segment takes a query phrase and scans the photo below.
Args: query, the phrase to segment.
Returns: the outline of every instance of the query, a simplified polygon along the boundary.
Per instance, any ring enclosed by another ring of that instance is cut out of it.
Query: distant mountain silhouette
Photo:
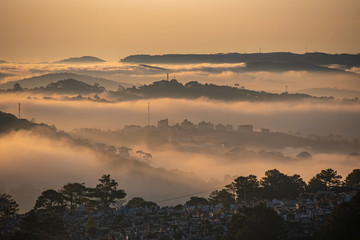
[[[3,73],[0,72],[0,79],[2,79],[9,76],[13,76],[11,74]]]
[[[331,96],[337,98],[360,98],[360,91],[350,90],[346,89],[326,88],[309,88],[311,89],[306,89],[298,91],[300,93],[309,94],[313,96],[319,96],[317,97],[323,96],[327,96],[327,97]]]
[[[55,62],[56,63],[88,63],[101,62],[105,62],[105,61],[99,58],[91,56],[83,56],[81,57],[73,57],[65,59]]]
[[[93,86],[96,82],[107,89],[111,89],[113,90],[117,89],[120,83],[110,80],[102,78],[98,78],[86,75],[80,75],[72,73],[68,73],[64,72],[62,73],[56,73],[46,74],[30,78],[26,78],[21,80],[8,82],[6,83],[0,84],[0,88],[3,89],[8,89],[12,88],[15,83],[19,83],[23,88],[31,88],[45,86],[53,82],[56,82],[60,80],[69,79],[75,79],[84,82]]]
[[[140,64],[140,66],[147,68],[159,70],[163,70],[164,71],[169,70],[164,68],[148,65],[144,64]]]
[[[261,61],[257,62],[249,62],[247,63],[246,68],[242,68],[243,70],[248,72],[251,71],[265,71],[274,72],[295,71],[299,71],[320,72],[347,73],[351,74],[353,73],[346,72],[343,70],[330,68],[316,65],[311,63],[303,62],[274,62],[264,61]]]
[[[125,89],[120,89],[115,92],[108,93],[119,100],[156,98],[181,98],[194,99],[202,97],[219,100],[230,101],[287,101],[309,99],[317,99],[307,94],[292,94],[284,93],[280,94],[255,91],[241,88],[211,84],[202,84],[196,81],[189,82],[184,85],[173,78],[171,81],[164,80],[158,81],[148,85],[139,86],[138,88],[134,87]]]
[[[48,84],[46,87],[35,88],[30,91],[47,93],[68,94],[81,94],[100,93],[106,90],[105,89],[105,88],[98,85],[99,84],[90,85],[81,81],[80,81],[73,79],[64,79],[66,80],[61,80],[57,82]]]
[[[284,52],[274,52],[272,53],[254,53],[246,54],[234,53],[204,54],[178,54],[156,55],[131,55],[121,60],[122,62],[126,62],[148,64],[162,63],[173,64],[209,63],[239,63],[243,62],[247,63],[254,62],[260,62],[270,64],[278,63],[289,64],[287,68],[296,67],[299,65],[303,65],[303,69],[305,67],[304,63],[321,66],[335,64],[342,65],[348,67],[360,66],[360,54],[335,54],[317,53],[319,52],[311,53],[299,54]]]
[[[0,60],[0,64],[7,63],[6,61],[2,60]]]
[[[36,126],[37,125],[25,119],[19,119],[15,116],[11,114],[0,111],[0,134],[14,130],[25,129],[30,129]]]

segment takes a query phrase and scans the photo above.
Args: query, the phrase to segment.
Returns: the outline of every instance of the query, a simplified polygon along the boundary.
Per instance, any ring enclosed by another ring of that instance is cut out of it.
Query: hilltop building
[[[253,125],[238,125],[238,132],[245,133],[252,133],[253,131]]]

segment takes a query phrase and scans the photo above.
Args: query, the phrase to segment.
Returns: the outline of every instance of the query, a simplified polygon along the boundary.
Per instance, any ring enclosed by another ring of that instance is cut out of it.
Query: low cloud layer
[[[40,129],[34,129],[30,131],[19,131],[0,136],[0,149],[2,153],[0,175],[0,191],[10,193],[20,205],[21,212],[25,212],[33,207],[36,199],[42,191],[50,188],[57,189],[70,182],[84,182],[88,186],[96,186],[98,178],[104,174],[109,174],[119,182],[119,187],[128,193],[127,199],[136,196],[141,196],[148,200],[157,201],[199,192],[228,184],[235,176],[254,174],[261,178],[266,170],[277,168],[287,174],[299,174],[307,181],[322,169],[333,168],[344,177],[360,164],[359,157],[349,158],[345,155],[339,154],[314,154],[311,159],[295,159],[293,155],[302,149],[284,149],[284,154],[287,158],[252,157],[248,158],[235,157],[231,158],[224,158],[215,154],[179,151],[169,146],[156,150],[151,149],[152,159],[146,162],[141,162],[137,160],[125,159],[99,152],[66,137],[60,137],[52,132]],[[170,205],[185,202],[187,198],[166,202],[162,204]],[[145,151],[150,150],[143,146],[137,146]],[[201,195],[207,197],[210,192],[206,192]],[[224,179],[225,175],[230,176]],[[117,142],[112,143],[117,146]]]
[[[141,196],[150,200],[155,201],[195,192],[212,187],[217,183],[206,182],[193,174],[181,172],[177,170],[168,171],[162,168],[154,168],[147,164],[139,162],[135,159],[125,159],[118,156],[98,152],[91,148],[75,142],[65,137],[54,136],[49,132],[36,129],[30,131],[19,131],[0,136],[0,149],[2,153],[0,175],[0,191],[12,194],[19,203],[23,212],[33,207],[36,199],[42,191],[50,188],[57,189],[70,182],[83,182],[93,187],[98,183],[98,179],[104,174],[109,174],[119,182],[119,187],[128,193],[128,199],[134,196]]]
[[[171,124],[181,122],[185,119],[195,122],[208,121],[215,123],[231,124],[235,127],[240,124],[253,124],[256,129],[269,128],[273,131],[292,131],[307,135],[311,133],[324,136],[331,134],[339,134],[351,139],[360,137],[360,104],[298,102],[291,102],[287,103],[275,102],[252,103],[248,102],[231,102],[211,101],[207,99],[190,100],[180,99],[157,99],[121,102],[117,103],[97,103],[85,101],[42,100],[41,97],[29,99],[27,94],[3,95],[0,107],[2,111],[8,112],[18,115],[18,103],[21,102],[22,110],[21,116],[30,120],[34,118],[36,122],[44,122],[65,130],[70,130],[78,128],[121,129],[127,124],[146,125],[148,118],[147,106],[150,102],[150,123],[155,126],[158,120],[168,118]]]
[[[285,91],[285,86],[288,86],[288,92],[295,93],[303,89],[314,88],[336,88],[343,89],[360,90],[360,77],[358,68],[353,68],[343,72],[323,73],[318,73],[303,71],[287,71],[278,73],[265,71],[244,71],[246,63],[224,64],[190,64],[168,65],[164,64],[150,65],[145,65],[131,64],[119,62],[106,62],[104,63],[71,65],[73,64],[55,64],[49,63],[29,64],[7,63],[0,65],[0,71],[3,75],[2,83],[40,75],[44,74],[60,72],[67,72],[105,78],[119,82],[134,85],[148,84],[166,78],[169,72],[170,78],[174,78],[183,83],[191,81],[198,81],[204,83],[210,83],[234,86],[236,83],[249,89],[269,91],[279,93]]]

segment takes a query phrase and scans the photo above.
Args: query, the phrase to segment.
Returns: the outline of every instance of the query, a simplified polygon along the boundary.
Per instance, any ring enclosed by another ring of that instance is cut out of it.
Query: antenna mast
[[[150,126],[150,103],[148,103],[148,126]]]
[[[19,120],[21,115],[20,114],[21,110],[21,106],[19,102],[18,107],[18,112],[19,110],[18,116]]]

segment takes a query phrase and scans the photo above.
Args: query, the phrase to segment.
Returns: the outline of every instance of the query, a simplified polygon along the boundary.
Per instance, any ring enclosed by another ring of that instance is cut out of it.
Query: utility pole
[[[150,126],[150,103],[148,103],[148,126]]]
[[[21,107],[19,102],[18,107],[18,113],[19,111],[18,116],[19,120],[21,115],[21,113],[20,115],[21,111]]]

